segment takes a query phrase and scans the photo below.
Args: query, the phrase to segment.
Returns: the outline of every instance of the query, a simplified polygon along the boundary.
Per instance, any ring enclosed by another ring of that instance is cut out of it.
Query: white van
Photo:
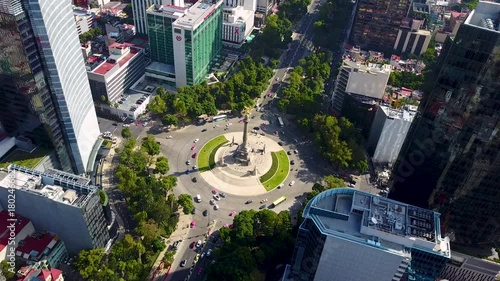
[[[200,203],[201,202],[201,198],[200,194],[197,194],[195,198],[196,200],[196,202]]]

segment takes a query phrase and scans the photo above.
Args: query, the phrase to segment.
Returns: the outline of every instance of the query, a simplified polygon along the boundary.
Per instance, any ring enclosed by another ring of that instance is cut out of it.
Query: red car
[[[194,153],[192,156],[192,158],[196,158],[197,157],[197,153]]]
[[[194,241],[190,244],[189,248],[190,246],[191,249],[195,247],[196,242]]]
[[[203,268],[200,268],[198,272],[198,276],[201,276],[203,272]]]

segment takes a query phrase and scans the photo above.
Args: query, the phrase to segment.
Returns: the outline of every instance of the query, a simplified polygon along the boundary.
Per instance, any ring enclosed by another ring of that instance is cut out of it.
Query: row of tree
[[[181,121],[188,122],[203,114],[212,115],[217,115],[218,110],[229,110],[239,114],[245,107],[253,106],[255,97],[256,99],[266,88],[272,75],[272,69],[265,67],[262,63],[258,63],[249,57],[239,62],[237,66],[238,70],[231,78],[224,82],[211,85],[203,84],[179,88],[177,94],[167,93],[162,87],[157,90],[157,95],[148,106],[149,110],[156,115],[163,116],[162,121],[165,126],[172,125],[176,125]]]
[[[207,269],[208,276],[207,280],[228,281],[232,280],[245,281],[256,280],[252,277],[257,271],[266,272],[276,267],[276,265],[288,263],[293,252],[294,242],[294,236],[292,236],[292,227],[290,219],[290,213],[287,211],[283,211],[278,214],[269,210],[263,210],[256,213],[255,209],[241,212],[235,216],[232,229],[226,227],[219,230],[219,237],[224,243],[223,247],[214,251],[218,261]]]
[[[115,243],[109,254],[105,254],[103,249],[99,249],[80,252],[75,264],[83,278],[96,281],[105,280],[144,280],[149,273],[150,267],[156,258],[158,252],[164,249],[165,245],[162,236],[169,236],[175,229],[178,222],[178,201],[174,194],[168,194],[176,184],[177,178],[173,176],[163,176],[169,172],[168,158],[159,155],[160,146],[153,136],[149,135],[143,139],[139,148],[136,141],[132,136],[128,128],[124,128],[121,135],[128,138],[125,143],[116,172],[118,180],[118,187],[124,194],[130,211],[136,224],[133,235],[126,234],[122,241]]]
[[[282,52],[292,40],[292,33],[291,29],[292,23],[288,18],[274,14],[267,17],[265,26],[261,34],[255,38],[250,45],[251,55],[255,60],[260,60],[261,57],[265,56],[271,58],[279,58]]]

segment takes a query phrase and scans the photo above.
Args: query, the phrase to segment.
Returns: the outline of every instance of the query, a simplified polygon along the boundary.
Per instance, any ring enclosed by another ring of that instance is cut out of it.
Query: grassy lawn
[[[215,154],[218,148],[219,148],[223,145],[229,141],[223,136],[218,136],[205,144],[202,148],[198,154],[198,168],[200,172],[208,171],[212,169],[215,165]]]
[[[6,168],[10,164],[15,164],[26,167],[30,168],[34,168],[38,164],[39,164],[42,159],[49,154],[50,150],[46,149],[47,148],[38,147],[31,153],[19,150],[14,150],[7,155],[0,163],[0,168]]]
[[[272,165],[269,171],[268,171],[263,175],[260,178],[260,182],[265,182],[272,178],[276,172],[278,168],[278,160],[277,156],[275,152],[271,152],[272,160]]]
[[[266,181],[264,182],[261,181],[265,188],[269,191],[275,188],[285,180],[288,174],[290,167],[289,161],[286,152],[283,150],[276,153],[277,163],[277,167],[276,171],[272,177]],[[271,169],[272,171],[274,164],[274,157],[273,159],[273,163]],[[263,177],[266,176],[265,174]]]

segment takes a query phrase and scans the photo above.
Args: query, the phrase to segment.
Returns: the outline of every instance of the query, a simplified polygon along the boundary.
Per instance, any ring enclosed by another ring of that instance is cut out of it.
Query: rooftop
[[[304,211],[304,217],[312,219],[324,235],[341,237],[355,242],[360,243],[404,256],[410,256],[409,249],[414,248],[450,258],[450,252],[449,238],[442,238],[440,231],[440,213],[406,204],[383,197],[347,188],[337,188],[328,190],[318,195],[308,203]]]
[[[118,44],[120,43],[115,43],[109,46],[110,56],[103,62],[92,70],[92,72],[101,75],[105,75],[111,70],[117,66],[119,68],[123,66],[139,53],[141,52],[141,49],[136,48],[131,46],[133,44],[126,43]]]
[[[345,60],[342,62],[346,65],[355,69],[370,73],[370,72],[377,73],[385,73],[389,74],[391,71],[391,65],[387,64],[366,63],[359,63],[348,60]]]
[[[153,5],[147,9],[147,13],[158,15],[160,15],[175,19],[180,17],[183,15],[187,12],[187,8],[185,7],[181,7],[170,5]]]
[[[499,22],[500,16],[500,3],[490,2],[484,1],[480,1],[477,6],[476,9],[471,12],[465,22],[466,25],[470,25],[478,27],[484,29],[490,30],[497,33],[500,33],[500,26]]]
[[[48,280],[56,281],[62,275],[62,271],[58,269],[52,268],[50,270],[46,269],[33,269],[24,277],[20,279],[17,280],[19,281],[50,281]]]
[[[213,4],[208,1],[201,1],[197,2],[190,7],[187,12],[180,17],[175,21],[173,25],[192,30],[194,30],[205,20],[211,16],[222,3],[222,0],[219,0]]]
[[[393,119],[400,119],[405,121],[409,121],[411,122],[414,118],[416,114],[416,106],[410,106],[406,109],[402,109],[402,110],[398,109],[394,109],[390,107],[386,106],[380,106],[381,110],[383,110],[387,117]]]
[[[21,256],[26,259],[29,259],[31,256],[31,259],[39,260],[43,255],[48,253],[44,253],[47,248],[52,249],[57,243],[60,239],[55,235],[47,232],[43,233],[36,232],[30,236],[26,237],[24,240],[20,241],[18,246],[16,250],[16,255]]]
[[[0,187],[4,187],[14,188],[20,191],[31,193],[62,203],[78,207],[84,207],[93,194],[97,192],[97,188],[89,184],[89,179],[67,173],[62,171],[54,170],[43,172],[12,164],[8,168],[8,172],[0,172]]]

